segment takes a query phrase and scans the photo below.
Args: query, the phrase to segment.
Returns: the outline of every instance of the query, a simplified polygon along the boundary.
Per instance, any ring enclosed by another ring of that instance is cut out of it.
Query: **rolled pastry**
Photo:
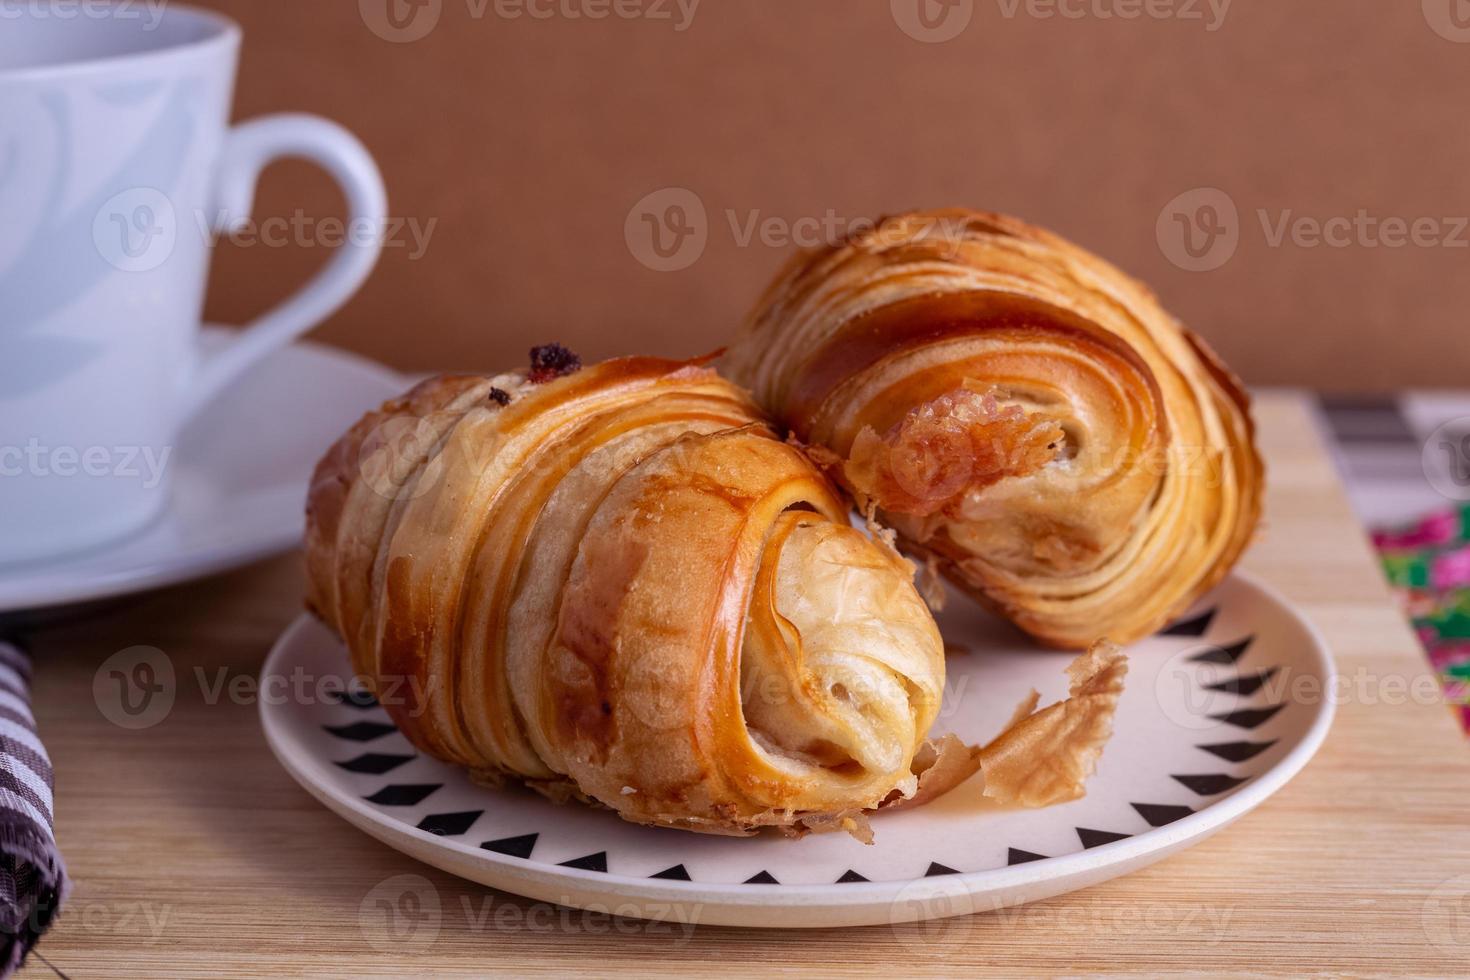
[[[861,506],[895,528],[906,546],[969,592],[1048,645],[1081,649],[1103,634],[1124,644],[1157,630],[1220,579],[1240,556],[1259,519],[1263,473],[1243,388],[1203,342],[1166,313],[1147,289],[1100,259],[1052,234],[1005,216],[955,209],[900,215],[837,245],[798,255],[779,273],[754,310],[723,365],[853,493]]]
[[[775,438],[746,396],[702,364],[629,357],[581,370],[431,379],[361,420],[328,452],[313,476],[308,509],[309,607],[345,639],[357,673],[366,677],[405,736],[429,755],[467,767],[481,780],[518,779],[555,796],[595,801],[636,822],[737,835],[768,824],[792,830],[848,824],[887,799],[915,796],[920,775],[911,768],[939,708],[944,677],[943,644],[902,557],[849,525],[849,504],[801,452]]]

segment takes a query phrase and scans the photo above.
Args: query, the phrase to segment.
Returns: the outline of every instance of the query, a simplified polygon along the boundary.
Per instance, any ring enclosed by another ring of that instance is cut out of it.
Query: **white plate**
[[[301,539],[307,480],[316,461],[331,443],[368,409],[404,390],[408,383],[401,376],[360,357],[320,345],[299,342],[264,359],[205,410],[182,434],[174,463],[174,488],[168,509],[145,529],[115,544],[62,559],[0,565],[0,613],[45,607],[130,593],[208,575],[296,546]],[[224,342],[231,334],[222,327],[206,327],[203,341],[206,349]]]
[[[523,789],[490,790],[471,784],[460,771],[415,752],[379,707],[353,687],[342,646],[321,624],[303,616],[283,634],[263,667],[262,691],[305,692],[260,700],[267,741],[288,771],[320,801],[366,832],[415,858],[471,880],[558,904],[685,923],[778,927],[873,925],[961,914],[1046,898],[1121,875],[1198,842],[1264,801],[1305,765],[1325,737],[1333,712],[1333,664],[1319,636],[1284,600],[1254,580],[1237,573],[1171,630],[1135,645],[1113,737],[1084,799],[1039,811],[988,806],[971,786],[962,786],[929,806],[872,818],[876,844],[867,847],[844,834],[729,838],[629,825],[610,812],[579,805],[557,806]],[[1033,685],[1047,702],[1064,694],[1067,655],[1040,651],[966,601],[955,596],[940,619],[947,640],[973,651],[950,656],[944,713],[935,728],[975,740],[990,737]]]

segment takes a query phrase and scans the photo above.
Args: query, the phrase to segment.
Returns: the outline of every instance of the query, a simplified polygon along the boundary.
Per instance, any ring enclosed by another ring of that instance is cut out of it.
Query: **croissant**
[[[1243,387],[1200,339],[1168,315],[1146,288],[1085,250],[1012,217],[955,209],[897,215],[839,244],[798,255],[778,274],[753,311],[723,364],[796,439],[804,441],[860,502],[898,532],[906,547],[964,589],[1048,645],[1080,649],[1101,635],[1126,643],[1153,633],[1219,580],[1240,556],[1260,516],[1263,472]]]
[[[368,679],[403,734],[429,755],[467,767],[481,781],[520,780],[555,796],[597,801],[635,822],[740,834],[767,825],[802,830],[851,819],[893,797],[915,797],[920,775],[911,768],[939,708],[944,678],[943,644],[904,559],[849,525],[849,504],[799,450],[777,439],[746,395],[701,364],[628,357],[568,373],[575,363],[494,377],[435,377],[362,419],[326,454],[314,473],[308,503],[308,606],[345,639],[356,672]]]

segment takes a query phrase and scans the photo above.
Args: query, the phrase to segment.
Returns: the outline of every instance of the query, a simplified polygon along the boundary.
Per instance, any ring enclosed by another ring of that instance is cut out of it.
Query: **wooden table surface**
[[[1313,427],[1304,397],[1270,391],[1256,405],[1271,476],[1267,527],[1244,563],[1296,601],[1327,637],[1347,683],[1332,732],[1316,760],[1278,795],[1209,841],[1130,876],[1024,908],[910,926],[790,932],[659,926],[559,910],[471,884],[413,861],[360,833],[316,803],[285,774],[266,747],[251,696],[230,697],[227,686],[249,684],[277,633],[301,610],[299,556],[284,556],[229,575],[146,595],[37,631],[36,714],[58,774],[59,838],[75,884],[71,901],[39,951],[69,977],[464,975],[628,971],[647,976],[684,975],[711,967],[829,975],[1128,972],[1453,974],[1470,962],[1470,750],[1443,704],[1412,700],[1427,663],[1386,588]],[[107,721],[93,696],[93,675],[108,656],[139,643],[165,650],[178,676],[176,701],[165,721],[131,732]],[[404,873],[427,877],[441,903],[437,931],[411,930],[397,941],[383,935],[361,911],[375,886]],[[34,957],[23,975],[52,975]]]

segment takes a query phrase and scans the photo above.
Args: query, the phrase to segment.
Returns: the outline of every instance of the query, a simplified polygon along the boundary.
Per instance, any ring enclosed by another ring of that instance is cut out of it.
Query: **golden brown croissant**
[[[1153,632],[1221,578],[1243,551],[1259,518],[1263,473],[1243,388],[1202,342],[1165,312],[1146,288],[1088,252],[1011,217],[956,209],[895,216],[839,245],[798,255],[778,275],[750,317],[725,366],[859,498],[952,580],[1046,643],[1078,649],[1102,635],[1125,643]]]
[[[848,524],[849,504],[799,450],[778,440],[744,394],[702,365],[629,357],[563,376],[436,377],[364,418],[323,458],[314,475],[308,509],[309,606],[346,640],[356,671],[376,687],[398,727],[426,753],[470,768],[481,779],[517,778],[550,793],[599,801],[632,821],[739,834],[767,824],[794,830],[856,823],[864,809],[917,793],[914,759],[939,708],[944,676],[942,643],[931,616],[911,584],[912,566]]]
[[[322,458],[312,479],[306,539],[309,607],[344,638],[354,664],[406,736],[428,754],[467,767],[481,780],[518,779],[552,796],[600,802],[632,821],[717,833],[844,828],[866,839],[865,810],[926,802],[993,764],[992,797],[1034,806],[1076,797],[1106,739],[1125,667],[1115,648],[1101,647],[1074,665],[1073,698],[1036,713],[1027,704],[1007,731],[983,749],[925,737],[938,711],[944,681],[943,642],[912,582],[912,566],[884,544],[850,527],[848,503],[799,449],[777,440],[746,395],[701,364],[628,357],[582,370],[563,351],[542,355],[529,373],[431,379],[362,419]]]

